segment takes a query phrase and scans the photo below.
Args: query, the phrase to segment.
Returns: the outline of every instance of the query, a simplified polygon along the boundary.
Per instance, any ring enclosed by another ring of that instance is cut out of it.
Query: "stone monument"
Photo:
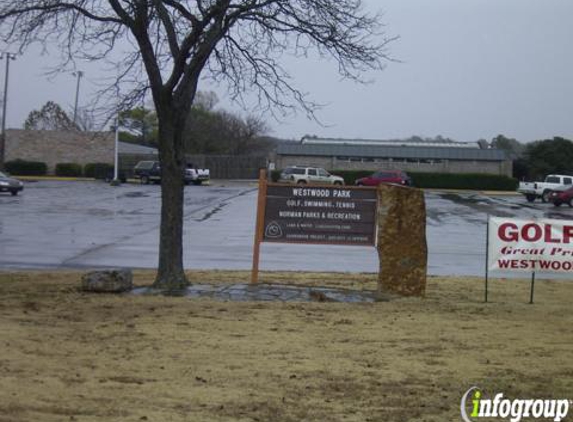
[[[427,266],[426,213],[424,195],[422,190],[410,187],[381,184],[378,189],[378,250],[380,266],[378,288],[379,292],[395,293],[406,296],[425,296]]]

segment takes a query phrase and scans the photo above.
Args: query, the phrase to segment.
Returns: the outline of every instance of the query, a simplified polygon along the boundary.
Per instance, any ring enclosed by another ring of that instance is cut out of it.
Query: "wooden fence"
[[[259,168],[266,168],[267,164],[267,156],[242,156],[220,155],[187,155],[187,162],[198,168],[206,168],[210,170],[211,179],[258,179]],[[124,172],[128,178],[133,176],[133,167],[140,161],[150,160],[153,161],[158,160],[158,155],[126,154],[120,155],[120,171]]]

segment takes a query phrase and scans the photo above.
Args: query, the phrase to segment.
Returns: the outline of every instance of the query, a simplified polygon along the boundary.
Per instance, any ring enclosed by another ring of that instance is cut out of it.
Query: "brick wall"
[[[114,134],[110,132],[99,132],[47,131],[33,131],[14,129],[8,129],[6,133],[6,142],[5,161],[19,159],[44,162],[48,167],[48,173],[53,174],[57,163],[69,162],[83,165],[89,163],[99,162],[113,164],[114,160]]]

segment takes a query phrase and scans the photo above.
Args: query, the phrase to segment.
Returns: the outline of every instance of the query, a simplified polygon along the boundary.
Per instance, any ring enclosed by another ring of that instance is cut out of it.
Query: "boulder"
[[[81,288],[83,291],[103,293],[119,293],[128,291],[133,288],[133,280],[132,271],[128,269],[114,269],[108,270],[90,271],[82,276],[81,284]]]
[[[379,188],[378,203],[378,241],[377,248],[380,262],[379,281],[379,292],[385,291],[406,296],[423,296],[425,292],[427,269],[426,214],[424,195],[422,190],[398,185],[387,185],[381,184]]]

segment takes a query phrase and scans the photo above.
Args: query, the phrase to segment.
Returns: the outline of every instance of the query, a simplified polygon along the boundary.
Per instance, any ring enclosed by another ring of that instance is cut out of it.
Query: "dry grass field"
[[[370,304],[245,302],[237,303],[169,297],[144,297],[86,294],[78,292],[80,272],[0,273],[0,421],[265,421],[274,422],[327,421],[443,422],[459,420],[460,396],[473,385],[514,398],[573,398],[573,283],[565,281],[537,281],[535,305],[528,305],[529,287],[528,281],[496,280],[491,281],[491,303],[483,304],[483,281],[476,278],[430,278],[426,299],[400,299]],[[342,287],[356,289],[374,289],[374,274],[261,273],[261,281]],[[248,272],[191,272],[190,279],[203,283],[247,282]],[[136,285],[150,284],[154,275],[149,272],[135,272]]]

